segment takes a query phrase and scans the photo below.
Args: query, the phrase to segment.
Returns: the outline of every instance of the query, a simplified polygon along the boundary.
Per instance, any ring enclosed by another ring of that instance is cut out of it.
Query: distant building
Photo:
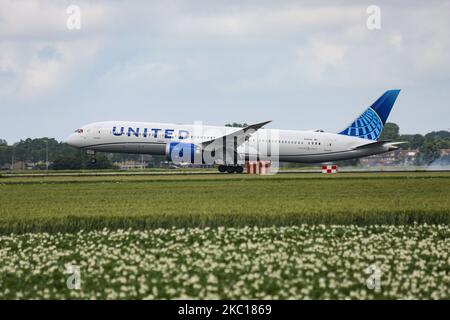
[[[161,161],[160,163],[160,167],[163,168],[168,168],[172,169],[181,168],[210,168],[214,167],[214,165],[202,164],[194,164],[187,162],[186,162],[175,164],[173,162],[169,161],[165,160],[167,161]]]
[[[204,164],[200,164],[184,163],[180,163],[180,167],[185,168],[213,168],[214,166],[215,165]]]
[[[44,161],[38,161],[36,162],[27,162],[26,165],[26,169],[29,170],[43,170],[47,169],[47,163]],[[49,164],[50,166],[50,163]]]
[[[10,163],[7,163],[3,164],[0,168],[0,170],[11,170],[12,167]]]
[[[14,161],[14,162],[11,167],[11,170],[25,170],[26,166],[26,163],[23,161]]]
[[[47,168],[47,165],[45,161],[30,162],[28,161],[15,161],[13,165],[10,165],[10,170],[43,170]]]
[[[147,163],[145,162],[140,161],[128,160],[129,161],[115,162],[114,164],[122,170],[126,170],[143,169],[147,167]]]

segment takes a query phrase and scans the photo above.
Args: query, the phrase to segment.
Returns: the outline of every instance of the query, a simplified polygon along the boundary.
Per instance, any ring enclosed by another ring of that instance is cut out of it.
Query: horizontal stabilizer
[[[359,146],[353,149],[357,150],[371,148],[379,146],[384,146],[386,145],[393,148],[393,150],[397,148],[397,145],[406,143],[408,142],[392,142],[392,140],[385,140],[381,141],[377,141]]]

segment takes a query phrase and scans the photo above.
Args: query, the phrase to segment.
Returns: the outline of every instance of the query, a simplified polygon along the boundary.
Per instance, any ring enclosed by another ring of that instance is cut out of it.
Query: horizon
[[[27,137],[11,143],[11,142],[1,137],[0,136],[0,140],[5,140],[9,146],[19,143],[28,139],[33,139],[31,140],[38,139],[53,139],[60,143],[66,143],[66,141],[64,140],[60,140],[55,137],[45,136],[41,136],[43,137]],[[402,133],[401,128],[401,127],[398,128],[400,129],[399,134],[400,136],[404,136],[406,135],[410,136],[418,134],[424,136],[430,133],[438,132],[442,132],[442,131],[446,132],[450,132],[450,130],[434,130],[427,132],[423,134],[419,133]],[[389,124],[389,123],[393,124],[398,125],[398,124],[392,122],[388,122],[385,124]],[[222,125],[226,127],[227,124]],[[239,124],[241,123],[236,123]],[[288,130],[290,129],[285,129]]]

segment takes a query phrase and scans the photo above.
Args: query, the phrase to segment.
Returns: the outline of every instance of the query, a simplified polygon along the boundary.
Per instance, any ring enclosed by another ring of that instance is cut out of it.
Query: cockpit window
[[[79,134],[83,133],[83,129],[78,129],[73,132],[75,133],[81,133]]]

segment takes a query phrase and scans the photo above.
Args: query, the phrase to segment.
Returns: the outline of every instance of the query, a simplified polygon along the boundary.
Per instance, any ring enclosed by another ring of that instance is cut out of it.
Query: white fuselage
[[[165,155],[167,151],[167,145],[174,142],[180,142],[198,145],[204,142],[214,140],[239,130],[239,128],[198,125],[117,121],[91,123],[79,129],[67,139],[67,143],[76,147],[96,151],[117,153],[130,153],[160,155]],[[338,134],[318,131],[282,130],[272,129],[259,129],[249,137],[247,141],[238,146],[237,152],[246,159],[257,157],[274,157],[283,162],[300,162],[307,163],[335,161],[361,157],[386,152],[392,150],[388,145],[377,145],[373,147],[357,149],[355,148],[372,143],[375,141]]]

